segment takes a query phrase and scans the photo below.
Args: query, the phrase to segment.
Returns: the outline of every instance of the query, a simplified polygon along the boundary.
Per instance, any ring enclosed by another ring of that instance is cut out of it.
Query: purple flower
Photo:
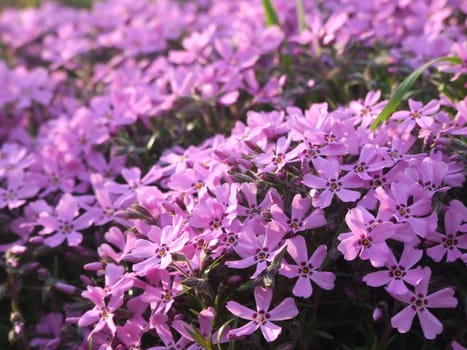
[[[52,350],[58,349],[58,348],[62,343],[61,335],[61,331],[63,326],[63,314],[56,312],[52,312],[42,316],[40,322],[37,324],[36,329],[38,336],[34,337],[30,342],[30,346],[35,347],[40,347],[41,349]]]
[[[390,238],[394,230],[392,223],[375,219],[374,216],[361,206],[357,206],[347,212],[345,219],[347,225],[351,230],[351,232],[343,233],[338,236],[339,243],[338,248],[344,255],[345,260],[353,260],[358,256],[363,260],[369,259],[372,265],[377,267],[385,264],[390,254],[390,250],[385,241]]]
[[[69,194],[64,194],[60,200],[56,208],[55,213],[51,214],[46,212],[41,214],[37,220],[37,224],[45,227],[39,232],[42,235],[51,235],[44,239],[45,244],[52,247],[56,247],[66,240],[69,246],[76,246],[80,244],[83,238],[82,234],[79,231],[87,228],[91,226],[92,221],[89,215],[86,214],[79,216],[79,207],[76,198]]]
[[[369,91],[365,98],[363,102],[361,101],[354,101],[350,102],[349,107],[354,113],[358,116],[361,128],[368,128],[368,126],[372,124],[377,115],[379,114],[387,102],[387,101],[378,102],[381,96],[381,91]]]
[[[165,269],[172,261],[172,253],[177,253],[184,247],[189,238],[187,234],[182,227],[181,221],[180,221],[174,225],[165,226],[162,230],[155,226],[151,226],[151,230],[147,234],[148,239],[138,239],[135,243],[135,247],[129,256],[133,258],[146,259],[133,265],[133,270],[139,275],[144,275],[152,269],[156,268]]]
[[[95,306],[90,310],[84,313],[79,319],[78,324],[80,327],[84,327],[95,324],[92,331],[88,334],[88,339],[91,339],[92,335],[100,331],[106,326],[111,332],[113,336],[116,331],[116,326],[113,317],[114,317],[114,313],[123,303],[123,294],[118,298],[114,298],[109,301],[107,305],[106,300],[106,294],[103,288],[88,286],[86,291],[82,291],[82,297],[91,300]]]
[[[202,335],[206,339],[210,340],[214,344],[218,344],[217,340],[218,332],[213,332],[213,323],[215,319],[215,311],[213,307],[209,307],[199,312],[198,316],[199,328],[195,332],[195,328],[184,321],[180,320],[176,320],[172,323],[172,327],[186,339],[190,342],[195,342],[192,335],[198,333]],[[229,341],[228,337],[226,336],[230,330],[230,326],[227,326],[221,338],[221,344]],[[195,343],[188,347],[187,349],[192,350],[202,350],[203,348],[199,345]]]
[[[316,158],[314,162],[320,177],[310,174],[305,174],[303,178],[303,184],[310,188],[323,190],[313,200],[313,205],[322,208],[329,207],[335,194],[338,198],[345,202],[356,202],[360,197],[360,192],[347,189],[349,188],[358,188],[364,183],[354,174],[347,174],[340,178],[339,175],[339,164],[337,160],[329,160],[318,158]]]
[[[359,159],[355,164],[349,165],[343,165],[341,168],[348,171],[351,175],[353,173],[363,180],[372,180],[373,176],[369,174],[391,166],[393,162],[389,160],[384,160],[380,150],[375,145],[371,144],[365,144],[361,149]]]
[[[267,342],[271,342],[277,339],[283,329],[271,321],[279,321],[291,319],[298,315],[299,312],[292,298],[289,297],[285,299],[278,305],[274,308],[270,310],[273,293],[271,289],[267,289],[260,287],[256,287],[254,291],[254,295],[256,303],[256,311],[246,307],[234,301],[230,301],[225,305],[229,311],[236,316],[251,321],[241,327],[228,332],[229,337],[239,337],[244,335],[248,335],[254,332],[259,328]]]
[[[386,290],[393,295],[401,295],[410,292],[404,282],[414,286],[418,284],[424,277],[424,273],[421,268],[411,269],[421,258],[423,254],[423,251],[415,249],[407,244],[404,247],[399,263],[396,259],[392,251],[388,254],[385,266],[388,269],[370,273],[364,276],[362,280],[370,286],[375,287],[386,285]]]
[[[18,208],[19,207],[26,203],[26,199],[33,197],[39,190],[39,189],[34,181],[30,181],[26,182],[25,175],[22,171],[16,171],[8,173],[10,174],[7,177],[7,188],[0,188],[0,209],[1,209],[7,206],[10,209]]]
[[[327,249],[325,245],[321,245],[315,250],[310,258],[308,258],[307,246],[305,240],[302,236],[297,236],[287,241],[287,251],[297,265],[295,265],[283,262],[279,273],[289,278],[299,277],[298,278],[292,291],[294,295],[299,297],[308,298],[311,296],[313,291],[311,281],[315,282],[320,287],[326,290],[330,290],[334,288],[335,276],[332,272],[323,272],[318,270],[326,257]]]
[[[254,228],[245,228],[239,239],[238,245],[235,250],[240,255],[241,259],[239,260],[228,261],[224,264],[230,268],[239,269],[243,269],[256,264],[256,269],[251,278],[255,278],[266,269],[268,265],[274,258],[278,252],[282,249],[279,245],[284,235],[284,231],[274,222],[271,222],[265,226],[265,233],[257,237]]]
[[[413,231],[418,235],[424,237],[436,228],[436,216],[428,216],[431,211],[431,200],[432,194],[422,188],[417,184],[410,181],[407,184],[402,177],[400,182],[393,182],[390,189],[386,190],[379,186],[375,191],[380,204],[378,215],[384,220],[389,220],[394,217],[400,223],[408,223]]]
[[[293,199],[292,202],[290,217],[285,214],[281,206],[277,204],[272,204],[271,211],[272,218],[288,232],[295,234],[302,231],[324,226],[327,222],[322,210],[320,209],[316,209],[310,212],[311,202],[308,198],[303,198],[300,194],[296,194]]]
[[[398,126],[398,131],[405,133],[410,133],[416,125],[422,128],[430,128],[433,124],[433,115],[439,110],[440,106],[439,101],[433,100],[426,105],[424,107],[422,103],[411,99],[409,99],[409,105],[410,111],[401,111],[393,113],[392,119],[402,121]]]
[[[393,295],[394,298],[409,305],[397,314],[391,318],[391,325],[401,333],[405,333],[409,331],[412,325],[413,319],[417,314],[425,338],[429,339],[433,339],[443,331],[443,324],[427,309],[432,308],[452,308],[457,306],[457,300],[454,296],[454,290],[451,288],[445,288],[428,295],[428,287],[432,271],[428,268],[424,268],[425,276],[415,287],[415,292],[409,292],[403,295]]]
[[[467,250],[467,208],[458,200],[452,200],[448,209],[445,214],[444,223],[446,233],[444,234],[433,232],[427,236],[427,240],[437,243],[439,243],[427,249],[427,253],[435,262],[440,262],[446,254],[446,262],[452,262],[462,257],[463,252],[460,250]]]
[[[277,173],[288,163],[295,161],[300,151],[297,147],[293,150],[289,151],[289,147],[291,142],[291,139],[287,137],[282,137],[278,139],[276,144],[272,144],[265,153],[261,153],[254,158],[255,163],[258,164],[261,169],[261,172],[272,172]]]

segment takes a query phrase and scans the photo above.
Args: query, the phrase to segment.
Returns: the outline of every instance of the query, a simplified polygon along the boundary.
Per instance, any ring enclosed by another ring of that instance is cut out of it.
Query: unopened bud
[[[55,288],[60,291],[66,294],[71,295],[75,294],[77,290],[77,288],[73,286],[66,283],[60,282],[56,282],[54,285]]]
[[[377,321],[381,319],[383,315],[383,311],[382,308],[378,307],[376,307],[373,311],[373,312],[372,316],[374,321]]]
[[[103,269],[103,264],[100,262],[91,262],[93,263],[89,263],[85,265],[84,264],[84,269],[88,271],[97,271]]]
[[[227,280],[227,284],[230,284],[231,285],[239,283],[242,279],[243,278],[239,275],[231,275],[233,276],[229,276]]]

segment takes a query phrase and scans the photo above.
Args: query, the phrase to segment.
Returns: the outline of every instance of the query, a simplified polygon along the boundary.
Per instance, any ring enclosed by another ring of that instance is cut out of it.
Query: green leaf
[[[300,32],[306,29],[307,27],[305,17],[305,13],[303,4],[302,0],[296,0],[296,7],[298,24],[299,30]]]
[[[423,65],[409,75],[399,86],[395,91],[392,96],[389,102],[380,113],[373,124],[371,128],[374,131],[383,122],[387,120],[390,116],[397,108],[400,104],[405,96],[410,93],[410,89],[425,70],[432,65],[439,62],[450,62],[456,64],[462,64],[462,60],[458,57],[454,57],[444,56],[432,60]]]
[[[186,327],[184,327],[185,329],[190,335],[197,344],[205,350],[214,350],[213,345],[210,339],[209,338],[205,338],[196,327],[192,326],[191,330]]]
[[[238,318],[232,318],[223,324],[219,329],[217,334],[217,338],[216,340],[217,344],[217,348],[218,350],[222,350],[221,343],[223,334],[225,331],[227,326],[231,323],[238,320],[236,319]]]
[[[248,281],[237,288],[236,291],[242,292],[240,291],[250,290],[254,288],[254,281],[252,280],[250,280]]]
[[[210,272],[221,263],[224,258],[224,255],[221,255],[216,259],[204,270],[203,274],[203,278],[207,279]]]
[[[279,22],[277,14],[271,1],[269,0],[262,0],[262,2],[265,14],[265,18],[266,26],[269,27],[275,25],[279,25]]]

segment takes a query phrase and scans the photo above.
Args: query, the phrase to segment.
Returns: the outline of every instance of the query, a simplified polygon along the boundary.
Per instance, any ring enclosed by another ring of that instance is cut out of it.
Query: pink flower
[[[157,268],[165,269],[172,261],[172,253],[175,253],[181,250],[189,239],[187,234],[182,227],[182,223],[180,220],[178,223],[172,226],[165,226],[162,230],[156,226],[151,226],[151,230],[148,234],[148,239],[140,239],[136,240],[134,249],[129,256],[133,258],[146,259],[133,265],[133,271],[137,272],[138,275],[144,275],[152,269]]]
[[[442,324],[427,308],[453,308],[457,306],[457,300],[454,296],[454,290],[451,288],[445,288],[429,295],[427,294],[431,273],[430,268],[424,268],[425,276],[415,288],[415,292],[409,292],[403,295],[391,295],[396,299],[409,305],[397,314],[391,318],[391,323],[394,328],[397,328],[400,333],[407,333],[410,329],[415,315],[417,315],[421,325],[424,336],[428,339],[433,339],[442,332],[443,328]]]
[[[94,308],[84,313],[80,318],[78,324],[81,327],[85,327],[92,324],[96,324],[87,339],[91,339],[92,335],[100,331],[106,326],[111,332],[114,335],[116,331],[116,326],[113,317],[114,317],[114,313],[123,303],[123,294],[118,298],[113,298],[106,304],[106,294],[103,288],[88,286],[86,291],[82,291],[82,297],[91,300],[95,306]]]
[[[357,188],[362,186],[363,182],[359,177],[354,174],[347,174],[340,178],[339,177],[339,162],[336,160],[329,160],[317,158],[314,161],[316,168],[321,177],[309,174],[306,174],[303,179],[303,184],[314,189],[324,189],[313,201],[314,205],[320,208],[326,208],[330,205],[334,196],[335,195],[345,202],[356,202],[360,197],[360,193],[357,191],[353,191],[346,188]]]
[[[292,149],[294,150],[289,150],[290,145],[291,141],[290,137],[282,137],[278,139],[276,144],[270,145],[266,151],[256,156],[254,160],[256,164],[260,166],[262,172],[272,172],[277,173],[288,163],[295,161],[300,151],[298,148]]]
[[[297,265],[283,263],[279,273],[289,278],[293,278],[299,276],[292,291],[295,296],[306,298],[310,297],[313,291],[311,281],[315,282],[317,285],[326,290],[330,290],[334,288],[335,277],[334,273],[318,271],[326,256],[327,249],[325,245],[320,245],[314,252],[310,258],[308,258],[307,247],[305,240],[302,236],[297,236],[287,241],[287,250],[290,255]]]
[[[0,209],[1,209],[7,206],[10,209],[18,208],[19,207],[26,203],[26,199],[34,196],[39,190],[39,189],[34,181],[25,181],[25,174],[21,171],[16,171],[9,173],[7,178],[8,182],[6,189],[0,187]]]
[[[229,301],[226,306],[229,311],[236,316],[250,321],[242,327],[229,331],[229,337],[237,337],[250,334],[254,332],[259,328],[267,342],[272,342],[279,336],[282,330],[281,327],[270,321],[279,321],[291,319],[298,315],[299,312],[292,298],[288,297],[273,309],[269,310],[271,303],[273,294],[272,290],[260,287],[256,287],[254,291],[254,295],[256,303],[256,311],[246,307],[234,301]]]
[[[283,246],[279,246],[284,234],[283,230],[274,222],[270,222],[265,229],[265,234],[258,237],[255,236],[255,231],[262,228],[245,227],[247,230],[242,233],[236,247],[235,251],[241,256],[240,260],[228,261],[224,264],[230,268],[239,269],[243,269],[256,264],[256,269],[251,278],[255,278],[266,269],[268,265],[281,250]]]
[[[69,194],[63,195],[56,208],[56,211],[54,215],[46,212],[40,214],[40,216],[36,222],[44,227],[39,233],[43,235],[53,234],[43,240],[45,244],[51,247],[56,247],[66,240],[69,246],[76,246],[80,244],[83,238],[82,234],[79,231],[87,228],[91,226],[92,221],[89,216],[85,214],[78,217],[79,213],[79,207],[76,198]]]
[[[388,269],[370,273],[364,276],[362,280],[370,286],[375,287],[386,285],[386,290],[393,295],[403,295],[409,291],[404,282],[414,286],[418,284],[424,276],[423,270],[419,267],[416,269],[411,269],[421,258],[423,254],[423,250],[417,250],[406,244],[399,262],[398,263],[391,250],[387,257],[387,261],[385,265]]]
[[[198,315],[199,329],[197,329],[193,326],[184,321],[180,320],[176,320],[172,323],[172,327],[186,339],[191,343],[194,343],[193,335],[198,333],[202,335],[205,339],[209,339],[213,344],[217,344],[218,332],[213,332],[213,323],[215,320],[215,309],[212,307],[208,307],[200,312]],[[229,341],[227,334],[231,327],[227,326],[222,335],[220,339],[222,344]],[[202,347],[195,343],[186,349],[195,350],[202,350]]]
[[[337,249],[344,254],[344,258],[349,261],[354,259],[358,256],[363,260],[369,259],[372,265],[377,267],[385,264],[390,254],[390,250],[385,241],[390,238],[394,230],[392,223],[375,219],[371,213],[361,206],[357,207],[348,211],[345,218],[346,223],[352,232],[343,233],[338,236],[339,244]]]
[[[379,113],[380,113],[387,101],[378,102],[381,96],[381,91],[377,91],[369,91],[365,98],[363,102],[361,101],[354,101],[350,102],[349,107],[358,117],[357,123],[360,122],[360,128],[367,128],[374,120]]]
[[[359,159],[355,164],[343,165],[341,168],[345,170],[350,170],[350,173],[353,173],[363,180],[371,181],[374,177],[368,173],[373,173],[387,167],[393,166],[393,162],[389,160],[383,160],[382,153],[379,148],[372,144],[365,144],[361,149]]]
[[[286,232],[290,232],[294,234],[298,232],[324,226],[327,222],[322,210],[320,209],[316,209],[310,212],[311,202],[308,198],[303,198],[300,194],[296,194],[293,199],[292,204],[290,218],[285,214],[281,206],[277,204],[273,204],[271,208],[271,214],[274,220],[282,226]]]
[[[448,209],[445,214],[444,224],[446,233],[442,234],[434,232],[428,235],[427,239],[437,243],[439,243],[427,249],[427,253],[435,262],[440,262],[443,257],[447,255],[446,262],[452,262],[462,257],[462,253],[460,249],[465,250],[467,249],[467,208],[458,200],[452,200]]]
[[[456,341],[453,341],[451,344],[452,350],[467,350],[467,348],[464,347]]]
[[[423,106],[421,102],[416,101],[412,99],[409,99],[409,105],[410,111],[400,111],[393,114],[392,119],[399,120],[403,121],[398,125],[398,131],[405,133],[410,133],[416,125],[422,128],[430,128],[433,124],[433,115],[439,110],[440,106],[439,101],[434,100],[430,101],[427,105]]]
[[[375,190],[377,198],[380,202],[379,214],[381,218],[388,220],[394,217],[400,223],[408,223],[413,231],[419,236],[424,237],[436,226],[436,216],[430,216],[431,210],[432,194],[422,188],[417,184],[409,181],[405,184],[403,177],[400,182],[393,182],[390,189],[386,190],[380,187]]]

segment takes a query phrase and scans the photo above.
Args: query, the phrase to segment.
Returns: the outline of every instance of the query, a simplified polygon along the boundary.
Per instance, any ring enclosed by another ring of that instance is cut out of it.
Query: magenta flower
[[[435,262],[440,262],[446,254],[446,262],[452,262],[462,257],[463,254],[461,250],[467,250],[467,208],[458,200],[452,200],[448,209],[445,214],[444,223],[446,233],[444,234],[434,232],[428,235],[427,239],[433,242],[438,243],[427,249],[427,253]]]
[[[387,257],[387,261],[385,265],[388,269],[370,273],[364,276],[362,280],[370,286],[375,287],[386,285],[386,290],[393,295],[403,295],[409,291],[404,282],[408,283],[413,286],[417,285],[424,277],[424,273],[421,268],[411,269],[422,257],[423,251],[414,248],[406,244],[400,259],[398,263],[391,250]]]
[[[386,190],[380,187],[375,190],[377,199],[380,201],[379,215],[382,219],[389,220],[394,217],[400,223],[408,223],[413,231],[418,235],[424,237],[436,227],[436,217],[432,216],[428,216],[431,212],[431,201],[432,194],[422,188],[417,184],[410,182],[406,183],[402,181],[400,182],[393,182],[390,189]]]
[[[25,174],[21,171],[13,171],[15,172],[10,172],[7,178],[8,181],[7,188],[0,188],[0,209],[7,207],[11,209],[17,208],[25,204],[27,199],[33,197],[40,190],[34,181],[26,181]]]
[[[372,124],[377,115],[380,113],[387,101],[378,102],[381,96],[381,91],[369,91],[364,100],[365,101],[354,101],[350,102],[349,107],[357,116],[359,119],[356,123],[360,122],[360,128],[367,128],[371,124]]]
[[[285,231],[295,234],[298,232],[324,226],[327,222],[322,210],[320,209],[316,209],[310,212],[311,202],[308,198],[302,198],[301,194],[296,194],[293,199],[292,204],[290,218],[285,214],[281,206],[277,204],[273,204],[271,208],[271,214],[274,220],[283,227]]]
[[[95,306],[80,317],[78,324],[80,327],[84,327],[95,324],[93,330],[89,333],[88,338],[89,340],[93,334],[98,332],[107,326],[113,336],[116,331],[116,326],[113,317],[114,317],[114,313],[123,303],[123,294],[118,298],[113,298],[106,304],[106,292],[101,287],[96,287],[88,286],[86,291],[82,291],[82,297],[91,300]]]
[[[280,200],[280,196],[275,188],[270,188],[260,203],[258,203],[258,193],[257,187],[255,183],[242,183],[239,188],[240,188],[240,193],[239,197],[242,198],[242,197],[246,200],[239,200],[239,203],[237,207],[237,215],[244,217],[248,220],[259,217],[257,215],[269,214],[272,205]]]
[[[383,160],[382,152],[375,145],[371,144],[365,144],[361,149],[359,159],[355,164],[343,165],[341,168],[355,174],[363,180],[371,181],[373,178],[373,176],[369,174],[387,167],[393,166],[393,162],[389,160]]]
[[[281,250],[282,246],[279,245],[285,233],[275,222],[271,222],[265,226],[265,234],[258,237],[255,236],[255,232],[260,228],[244,227],[245,231],[241,235],[237,244],[235,251],[241,256],[240,260],[228,261],[224,264],[230,268],[239,269],[243,269],[256,264],[256,269],[251,278],[255,278],[266,269],[268,265]]]
[[[44,105],[48,105],[53,96],[53,85],[51,86],[52,81],[49,78],[47,72],[44,68],[36,68],[31,71],[27,71],[24,67],[20,67],[15,70],[11,76],[13,83],[13,90],[19,98],[18,103],[18,108],[26,108],[31,107],[32,103],[35,102]]]
[[[161,173],[159,168],[154,167],[141,179],[141,170],[135,166],[131,168],[123,168],[121,171],[122,177],[126,180],[127,184],[120,184],[110,181],[105,184],[104,187],[106,189],[111,193],[116,193],[120,195],[116,203],[121,203],[123,204],[134,199],[138,191],[143,191],[149,187],[148,185],[155,181],[161,177]]]
[[[310,258],[308,258],[307,246],[305,240],[302,236],[297,236],[287,241],[287,250],[290,255],[297,265],[295,265],[283,262],[282,266],[279,273],[289,278],[294,278],[298,276],[298,278],[292,291],[295,296],[306,298],[310,297],[313,291],[311,281],[315,282],[320,287],[326,290],[330,290],[334,288],[335,276],[332,272],[323,272],[318,270],[326,257],[327,249],[325,245],[320,245],[314,252]]]
[[[347,225],[352,232],[343,233],[338,236],[339,243],[338,250],[344,254],[344,258],[349,261],[354,259],[358,256],[363,260],[369,259],[372,265],[376,267],[383,266],[386,262],[390,254],[390,250],[385,241],[390,238],[394,230],[392,223],[380,220],[376,220],[371,213],[361,206],[357,206],[347,212],[345,219]]]
[[[165,314],[170,310],[177,296],[183,293],[183,286],[180,282],[180,278],[177,276],[174,277],[169,274],[167,270],[157,269],[153,269],[148,272],[145,277],[148,283],[144,285],[144,292],[141,296],[141,301],[152,304],[150,305],[157,305],[157,310]]]
[[[111,227],[108,232],[105,233],[105,238],[107,242],[111,243],[114,247],[118,248],[119,252],[116,252],[114,248],[110,245],[106,243],[101,244],[98,249],[98,253],[100,257],[104,259],[109,258],[113,260],[118,263],[123,259],[128,256],[130,252],[134,249],[136,238],[134,234],[130,231],[124,233],[117,227]]]
[[[398,131],[405,133],[410,133],[416,125],[422,128],[430,128],[433,124],[433,115],[439,110],[440,106],[439,101],[435,100],[430,101],[427,105],[423,106],[423,103],[410,99],[409,100],[409,105],[410,111],[401,111],[393,113],[392,119],[402,121],[398,126]]]
[[[360,198],[360,192],[351,190],[347,188],[357,188],[363,185],[363,181],[359,177],[354,174],[347,174],[340,178],[339,177],[339,162],[336,160],[328,160],[320,158],[316,158],[314,162],[316,169],[321,176],[320,177],[310,174],[306,174],[303,178],[303,184],[314,189],[322,189],[318,196],[313,199],[313,205],[323,209],[330,205],[334,196],[335,195],[344,202],[354,202]]]
[[[44,239],[45,244],[52,247],[56,247],[66,240],[69,246],[76,246],[80,244],[83,238],[82,234],[79,231],[83,230],[91,226],[92,221],[89,215],[84,214],[79,217],[79,207],[76,198],[69,194],[63,195],[56,208],[55,214],[52,215],[46,212],[41,214],[37,221],[38,224],[45,227],[39,232],[42,235],[51,235]]]
[[[39,323],[37,324],[36,329],[37,335],[30,341],[30,346],[37,347],[42,349],[53,350],[58,349],[62,343],[61,330],[64,325],[63,314],[56,312],[52,312],[42,316]]]
[[[162,230],[155,226],[151,226],[151,230],[147,235],[149,240],[145,239],[140,239],[136,240],[134,249],[129,256],[133,258],[146,259],[133,265],[133,270],[139,275],[144,275],[152,269],[157,268],[165,269],[172,261],[172,254],[180,251],[185,245],[189,238],[186,232],[184,232],[180,220],[178,223],[172,226],[165,226]]]
[[[186,339],[189,343],[193,343],[191,346],[187,347],[187,350],[204,350],[201,346],[195,343],[192,334],[200,333],[204,338],[211,340],[213,344],[218,344],[217,340],[218,332],[212,332],[213,328],[213,323],[215,319],[215,310],[213,307],[209,307],[203,310],[198,314],[199,328],[198,330],[193,326],[184,321],[180,320],[176,320],[172,323],[172,327]],[[227,326],[222,335],[220,340],[222,344],[229,341],[227,334],[231,327]]]
[[[443,328],[442,324],[427,308],[453,308],[457,306],[457,300],[454,296],[454,290],[451,288],[445,288],[429,295],[427,293],[431,275],[431,270],[425,267],[425,276],[415,287],[415,292],[410,292],[403,295],[393,295],[394,298],[409,305],[397,314],[391,318],[391,323],[394,328],[397,328],[400,333],[405,333],[409,331],[412,325],[413,319],[417,315],[421,325],[424,336],[428,339],[433,339],[442,332]]]
[[[286,164],[292,162],[296,160],[300,149],[296,148],[292,150],[289,150],[291,139],[288,137],[282,137],[278,139],[277,144],[271,144],[265,152],[260,154],[254,158],[255,163],[258,164],[261,169],[261,172],[272,172],[276,173],[280,171]]]
[[[168,184],[169,187],[174,190],[182,193],[193,194],[197,194],[199,199],[207,192],[207,187],[205,182],[209,175],[209,170],[195,162],[193,169],[187,169],[183,172],[178,172],[172,175]]]
[[[273,294],[272,290],[260,287],[256,287],[254,291],[254,295],[256,303],[256,311],[246,307],[234,301],[229,301],[226,306],[229,311],[236,316],[250,321],[242,327],[232,330],[228,333],[229,337],[239,337],[244,335],[248,335],[254,332],[259,328],[267,342],[272,342],[279,336],[282,330],[281,327],[270,321],[279,321],[291,319],[298,315],[299,312],[294,302],[293,298],[289,297],[283,300],[281,303],[271,310],[269,310],[271,303]]]

